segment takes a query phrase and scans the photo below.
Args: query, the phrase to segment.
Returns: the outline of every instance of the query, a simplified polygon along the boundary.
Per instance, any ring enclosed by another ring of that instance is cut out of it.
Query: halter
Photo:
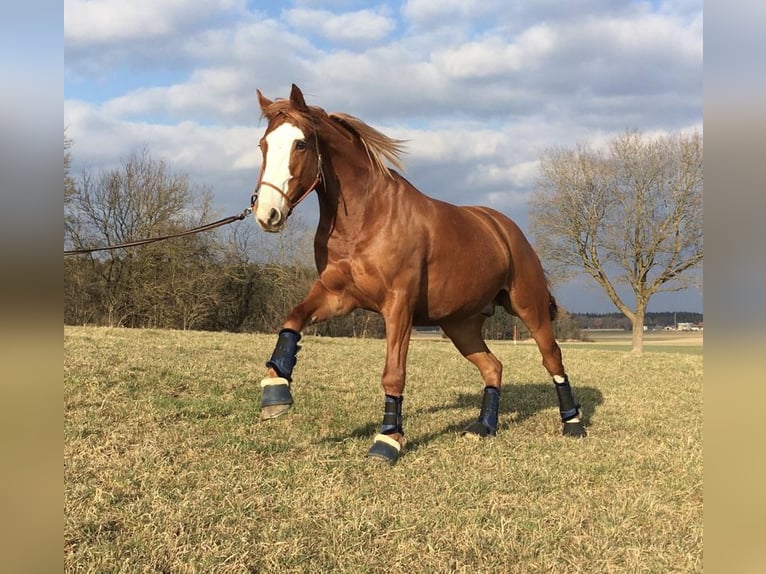
[[[259,181],[251,198],[251,207],[253,210],[258,197],[258,189],[262,186],[267,186],[277,191],[286,201],[289,207],[288,216],[291,214],[295,207],[307,197],[311,191],[315,189],[322,179],[322,158],[319,152],[318,142],[316,142],[317,154],[317,174],[311,185],[298,195],[296,199],[291,198],[278,186],[262,179],[264,171],[265,165],[262,167],[261,174]]]

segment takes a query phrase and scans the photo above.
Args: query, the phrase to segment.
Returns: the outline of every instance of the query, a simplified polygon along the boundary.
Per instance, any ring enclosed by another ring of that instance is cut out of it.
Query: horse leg
[[[386,342],[387,348],[385,365],[382,380],[382,386],[385,394],[383,419],[380,427],[367,454],[368,457],[381,459],[393,465],[397,462],[404,443],[404,436],[402,410],[403,395],[406,377],[406,362],[412,327],[412,311],[408,309],[400,309],[390,314],[384,312],[384,318],[386,326]]]
[[[563,366],[560,348],[553,335],[551,322],[547,321],[544,327],[532,332],[534,338],[543,357],[543,364],[552,377],[558,400],[560,416],[562,423],[562,432],[565,436],[584,437],[586,432],[581,420],[581,412],[580,407],[575,398],[567,375]]]
[[[551,297],[543,302],[539,302],[535,305],[520,305],[515,299],[512,303],[514,311],[528,328],[540,351],[543,365],[552,377],[558,400],[560,414],[562,422],[562,432],[565,436],[584,437],[586,432],[581,420],[580,404],[576,401],[563,365],[561,350],[554,337],[552,323],[552,305],[556,305]]]
[[[462,434],[481,437],[494,436],[497,430],[502,371],[502,363],[491,353],[482,336],[481,331],[486,316],[479,315],[457,323],[453,322],[441,325],[443,330],[463,356],[477,367],[485,384],[481,409],[478,419],[470,424],[464,430]]]
[[[292,372],[297,360],[297,354],[300,349],[299,343],[301,336],[301,331],[308,322],[315,322],[345,314],[354,308],[354,303],[349,299],[328,290],[321,281],[316,281],[304,300],[289,312],[280,331],[275,348],[270,358],[266,363],[267,375],[261,382],[262,391],[261,406],[261,420],[275,418],[287,412],[293,403],[291,392]]]

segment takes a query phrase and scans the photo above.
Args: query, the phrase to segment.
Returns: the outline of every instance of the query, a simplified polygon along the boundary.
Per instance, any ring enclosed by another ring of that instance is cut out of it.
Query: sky
[[[255,92],[259,88],[268,98],[288,97],[292,82],[301,88],[308,103],[332,112],[349,112],[392,137],[408,140],[404,161],[407,178],[425,194],[460,205],[487,205],[506,213],[528,232],[528,199],[537,186],[539,156],[548,148],[586,144],[601,146],[628,128],[650,135],[700,131],[703,124],[703,31],[702,0],[639,1],[615,0],[530,1],[486,0],[408,0],[380,3],[351,0],[260,2],[237,0],[132,0],[64,0],[64,124],[73,145],[73,173],[111,169],[132,152],[148,147],[153,159],[161,159],[212,193],[214,206],[221,217],[244,210],[258,178],[261,156],[257,144],[265,129]],[[556,283],[554,292],[562,306],[573,312],[617,312],[600,287],[588,279]],[[682,292],[657,295],[650,301],[649,311],[702,311],[702,290],[694,287]],[[298,210],[310,226],[316,221],[316,199],[307,199]],[[257,225],[250,219],[238,225]]]

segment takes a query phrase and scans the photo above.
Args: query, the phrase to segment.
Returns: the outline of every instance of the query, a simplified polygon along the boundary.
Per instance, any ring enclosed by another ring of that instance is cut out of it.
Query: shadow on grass
[[[558,409],[558,402],[553,384],[524,384],[516,385],[506,384],[501,395],[500,408],[501,423],[498,431],[502,432],[508,425],[502,423],[502,416],[511,413],[516,413],[515,424],[518,424],[542,411],[550,409]],[[452,403],[418,409],[409,414],[414,415],[431,414],[446,411],[470,411],[471,415],[453,423],[435,432],[415,437],[408,437],[407,450],[412,451],[424,446],[444,435],[459,433],[478,417],[482,399],[482,393],[460,393]],[[591,418],[597,407],[603,403],[603,395],[598,389],[591,387],[573,387],[576,400],[580,403],[583,423],[586,428],[590,425]],[[321,442],[335,442],[357,438],[372,438],[377,431],[379,421],[372,421],[338,436],[327,437]],[[405,428],[407,414],[405,411]]]
[[[550,409],[558,410],[558,402],[555,389],[552,384],[522,384],[518,385],[506,384],[501,392],[499,433],[509,426],[501,421],[504,414],[516,413],[515,424],[520,424],[542,411]],[[461,393],[455,399],[453,403],[420,409],[415,413],[422,414],[434,413],[447,410],[472,410],[471,416],[458,423],[451,424],[439,431],[416,437],[409,441],[406,448],[411,451],[426,445],[445,434],[460,433],[469,424],[477,419],[481,407],[482,393]],[[574,394],[581,407],[583,424],[587,428],[590,424],[591,416],[603,401],[603,395],[598,389],[591,387],[573,387]],[[557,412],[554,416],[559,417]]]

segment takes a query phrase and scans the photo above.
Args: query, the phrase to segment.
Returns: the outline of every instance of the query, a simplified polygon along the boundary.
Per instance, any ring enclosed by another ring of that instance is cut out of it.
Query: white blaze
[[[296,140],[305,138],[304,133],[292,124],[286,123],[276,128],[266,136],[266,144],[265,169],[261,180],[279,187],[286,194],[291,176],[289,165],[290,157]],[[262,226],[270,220],[273,208],[281,214],[280,224],[286,219],[289,208],[287,200],[274,189],[269,186],[261,185],[257,191],[258,195],[254,216]]]

